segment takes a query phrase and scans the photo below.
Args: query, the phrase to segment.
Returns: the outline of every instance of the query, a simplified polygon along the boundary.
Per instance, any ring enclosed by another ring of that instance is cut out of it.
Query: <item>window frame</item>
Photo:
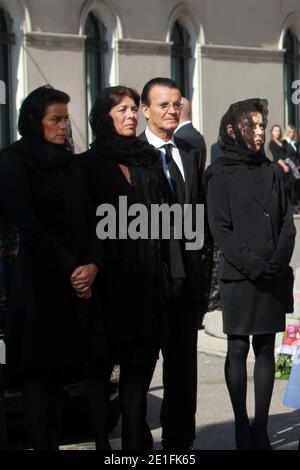
[[[171,49],[171,75],[174,80],[178,85],[181,91],[182,95],[189,99],[191,98],[190,81],[190,70],[189,63],[192,57],[192,49],[190,43],[191,37],[187,29],[183,23],[178,19],[174,23],[171,32],[170,38],[173,43]]]
[[[85,42],[85,62],[86,104],[87,126],[87,143],[90,144],[93,138],[92,132],[90,128],[88,118],[90,110],[101,88],[105,87],[105,54],[108,50],[108,45],[106,38],[107,31],[103,23],[99,17],[91,11],[87,16],[84,27],[84,33],[86,37]],[[88,26],[93,30],[93,35],[89,35]]]
[[[2,72],[0,68],[0,79],[5,83],[6,103],[4,104],[0,104],[0,124],[1,128],[0,135],[0,149],[5,147],[10,143],[12,136],[12,124],[11,89],[11,46],[15,44],[15,36],[12,32],[12,20],[9,15],[4,9],[0,7],[0,65],[3,65]]]

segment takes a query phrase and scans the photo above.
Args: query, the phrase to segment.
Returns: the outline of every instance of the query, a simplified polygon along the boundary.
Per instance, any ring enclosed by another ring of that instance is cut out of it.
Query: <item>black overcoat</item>
[[[205,243],[203,249],[187,250],[183,247],[183,257],[185,265],[186,277],[190,285],[193,298],[194,310],[199,314],[204,315],[207,311],[207,302],[208,292],[211,274],[211,265],[210,242],[206,232]],[[185,175],[185,200],[182,201],[176,194],[176,201],[182,204],[189,204],[195,212],[197,204],[205,204],[201,170],[203,166],[202,157],[200,150],[195,148],[189,143],[180,138],[177,138],[175,133],[174,140],[178,148],[181,157]],[[139,137],[142,141],[147,141],[145,131]],[[184,245],[187,240],[183,239]],[[194,215],[192,220],[195,221]],[[195,225],[192,227],[195,229]]]
[[[20,244],[13,274],[8,306],[8,317],[6,323],[6,350],[7,372],[13,374],[22,373],[28,367],[54,367],[82,363],[88,359],[102,354],[100,333],[101,326],[97,318],[100,312],[92,309],[94,301],[83,302],[77,298],[70,282],[70,275],[77,266],[89,263],[102,264],[102,252],[101,243],[96,237],[94,221],[91,216],[91,209],[88,205],[88,199],[82,200],[82,212],[86,215],[85,228],[79,238],[83,255],[80,260],[70,247],[66,235],[71,230],[67,224],[72,224],[72,218],[66,219],[66,204],[64,187],[67,180],[58,178],[56,169],[46,169],[32,165],[31,156],[26,155],[12,147],[6,151],[0,159],[0,207],[15,224],[20,234]],[[71,157],[70,174],[76,172],[79,180],[81,179],[78,163]],[[85,193],[82,179],[82,194]],[[90,347],[92,343],[96,350]],[[90,336],[91,331],[96,334]]]
[[[118,164],[108,152],[104,155],[99,155],[97,149],[92,149],[77,156],[85,176],[95,211],[103,204],[108,204],[115,210],[116,218],[116,238],[110,236],[103,240],[103,271],[99,285],[99,290],[103,303],[103,313],[108,347],[110,355],[115,362],[139,363],[157,356],[161,339],[162,318],[163,312],[162,298],[164,294],[161,279],[154,280],[157,284],[156,288],[152,288],[152,295],[150,299],[147,290],[147,284],[145,268],[142,264],[140,254],[140,239],[123,238],[119,236],[119,220],[120,214],[127,218],[128,224],[134,219],[126,214],[131,205],[143,201],[138,201],[134,186],[128,183]],[[168,265],[168,248],[166,242],[160,242],[161,260]],[[126,197],[126,207],[119,205],[120,197]],[[168,186],[161,168],[161,177],[166,187]],[[160,162],[154,164],[160,168]],[[101,216],[97,219],[100,223]]]
[[[185,141],[193,147],[198,150],[200,154],[199,159],[200,179],[203,185],[204,183],[204,176],[206,163],[207,153],[206,144],[203,135],[194,127],[192,123],[188,123],[180,127],[175,133],[175,138]]]
[[[269,300],[274,301],[273,312],[269,313],[275,317],[278,312],[278,324],[274,326],[274,331],[280,331],[283,324],[283,315],[291,310],[292,285],[288,268],[293,251],[296,234],[291,207],[285,192],[283,174],[278,165],[268,162],[255,169],[250,168],[246,165],[223,166],[216,163],[207,168],[207,183],[208,215],[211,231],[222,253],[220,261],[219,276],[221,283],[221,288],[225,286],[228,291],[230,283],[236,283],[236,293],[243,291],[246,307],[250,315],[252,310],[259,309],[259,298],[265,302],[267,292]],[[230,301],[231,307],[227,308],[227,290],[224,299],[227,310],[236,310],[230,315],[235,315],[240,319],[244,314],[240,305],[235,304],[236,294]],[[264,328],[272,330],[272,322]],[[252,298],[256,291],[258,298]],[[247,325],[251,325],[250,319]]]

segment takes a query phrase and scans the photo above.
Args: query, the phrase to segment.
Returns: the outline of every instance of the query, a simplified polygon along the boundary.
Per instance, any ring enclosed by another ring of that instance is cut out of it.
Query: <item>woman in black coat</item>
[[[290,139],[287,135],[287,130],[285,133],[285,138],[282,140],[282,131],[280,125],[274,124],[271,129],[271,139],[269,143],[269,148],[275,162],[279,164],[285,173],[284,177],[286,190],[294,209],[294,213],[297,213],[299,208],[297,207],[298,203],[299,184],[299,179],[295,179],[300,176],[298,170],[299,162],[297,156],[297,149],[292,146]],[[294,132],[292,128],[291,130],[292,134]]]
[[[285,329],[285,314],[292,311],[292,289],[293,279],[289,263],[294,249],[295,230],[291,208],[284,189],[283,174],[278,165],[273,164],[265,157],[263,149],[267,119],[267,100],[253,99],[232,104],[221,121],[219,139],[222,150],[222,157],[207,169],[208,213],[211,231],[222,253],[219,271],[223,328],[228,338],[228,347],[225,368],[225,376],[235,416],[236,432],[236,444],[238,449],[271,448],[267,433],[267,421],[274,380],[274,353],[275,333]],[[249,349],[249,335],[253,335],[252,344],[256,358],[254,372],[255,404],[255,418],[250,427],[246,406],[246,392],[247,384],[246,361]]]
[[[68,122],[68,95],[49,86],[44,86],[35,90],[27,96],[21,107],[18,125],[22,138],[3,151],[0,160],[0,206],[4,213],[17,227],[20,237],[20,244],[12,276],[5,329],[6,361],[4,372],[7,376],[22,378],[24,382],[25,415],[32,446],[36,449],[58,449],[62,391],[62,382],[66,368],[92,360],[101,360],[100,336],[101,328],[97,312],[93,310],[94,302],[92,287],[102,260],[101,243],[96,237],[93,212],[77,161],[65,147]]]
[[[95,209],[102,204],[109,205],[116,213],[116,234],[113,230],[105,236],[102,232],[110,228],[100,221],[97,229],[99,237],[105,238],[103,242],[103,274],[101,280],[101,295],[104,305],[104,320],[110,363],[104,375],[101,369],[98,374],[99,388],[99,396],[107,389],[110,373],[114,363],[120,364],[120,398],[122,421],[122,449],[133,450],[152,448],[153,443],[151,434],[145,419],[146,415],[146,397],[157,359],[160,346],[164,307],[163,276],[164,262],[168,262],[167,250],[160,239],[134,239],[127,234],[134,217],[127,216],[126,211],[136,203],[142,203],[150,213],[151,204],[159,204],[168,202],[169,191],[168,184],[163,172],[158,152],[151,146],[135,137],[140,96],[133,90],[126,87],[118,86],[104,89],[100,94],[91,111],[90,122],[95,138],[90,150],[79,157],[87,179]],[[93,423],[99,435],[97,449],[109,448],[108,440],[104,438],[105,430],[103,421]],[[98,207],[97,214],[104,216],[106,210],[102,205],[102,210]],[[107,409],[106,401],[103,401],[103,410]]]
[[[288,155],[288,152],[286,142],[282,138],[282,129],[278,124],[274,124],[271,129],[271,139],[269,143],[269,149],[272,155],[274,162],[278,163],[283,169],[285,173],[289,173],[289,167],[284,162]]]

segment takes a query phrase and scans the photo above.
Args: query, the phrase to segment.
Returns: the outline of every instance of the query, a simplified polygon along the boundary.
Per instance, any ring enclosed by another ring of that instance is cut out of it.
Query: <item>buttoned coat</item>
[[[90,359],[95,359],[102,355],[102,346],[103,342],[99,310],[92,311],[93,300],[84,302],[78,299],[70,282],[70,276],[77,266],[90,263],[102,264],[102,242],[97,239],[90,205],[87,197],[81,202],[85,216],[85,225],[80,237],[83,256],[80,260],[70,247],[67,238],[68,228],[74,219],[70,214],[70,223],[66,219],[66,198],[64,189],[67,182],[75,172],[80,183],[73,190],[80,188],[82,196],[86,193],[76,160],[70,160],[70,171],[64,179],[57,179],[58,170],[40,167],[32,163],[34,158],[24,144],[17,147],[11,147],[4,151],[0,158],[0,206],[4,213],[16,226],[20,235],[19,251],[14,266],[10,288],[5,333],[7,367],[5,365],[5,373],[16,375],[24,373],[29,367],[38,367],[49,368],[83,363]],[[36,154],[42,158],[47,143],[40,150],[41,144],[36,143]]]
[[[262,195],[259,191],[258,186],[250,183],[249,172],[253,170],[245,165],[241,166],[223,167],[219,166],[220,171],[212,171],[213,164],[207,170],[207,191],[209,224],[213,235],[222,252],[219,272],[220,280],[230,281],[247,279],[254,281],[264,274],[270,261],[280,270],[286,272],[292,256],[296,234],[291,207],[286,196],[284,185],[283,173],[277,165],[270,162],[260,166],[262,182]]]

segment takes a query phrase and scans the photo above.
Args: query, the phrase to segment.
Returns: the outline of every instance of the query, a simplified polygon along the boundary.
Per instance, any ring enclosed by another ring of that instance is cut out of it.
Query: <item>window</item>
[[[297,114],[296,106],[292,102],[292,94],[294,91],[292,88],[293,81],[300,79],[300,44],[296,36],[288,29],[285,37],[284,44],[285,53],[284,60],[284,90],[285,112],[285,125],[291,124],[299,128],[300,124],[300,120]]]
[[[108,49],[107,43],[105,39],[106,37],[106,29],[102,23],[93,13],[89,13],[86,21],[85,28],[86,42],[85,40],[86,68],[86,78],[87,116],[88,116],[92,106],[100,90],[105,86],[104,77],[104,56]],[[89,144],[92,140],[92,132],[89,125],[87,131]]]
[[[10,53],[10,47],[14,42],[14,35],[9,32],[9,26],[10,22],[7,13],[0,9],[0,80],[5,84],[6,96],[6,104],[0,104],[0,149],[8,145],[10,141],[10,108],[9,104],[10,84],[10,65],[9,61]]]
[[[190,44],[190,36],[186,29],[181,25],[179,21],[176,21],[173,28],[171,36],[171,41],[173,42],[172,49],[172,56],[171,69],[172,77],[178,85],[180,89],[183,96],[190,98],[190,91],[191,93],[189,82],[189,64],[191,56],[192,56]]]

